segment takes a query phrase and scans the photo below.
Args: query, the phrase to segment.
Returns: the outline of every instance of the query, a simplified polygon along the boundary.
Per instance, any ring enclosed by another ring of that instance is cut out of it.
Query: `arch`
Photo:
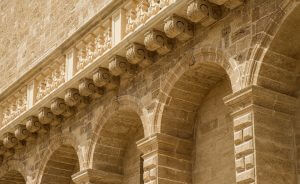
[[[42,159],[38,169],[38,172],[35,178],[36,178],[35,183],[38,184],[43,184],[43,177],[45,173],[46,170],[47,172],[47,166],[49,162],[49,161],[53,161],[53,156],[56,157],[56,153],[64,152],[68,153],[69,152],[72,156],[76,155],[76,158],[78,162],[78,172],[80,167],[81,169],[82,167],[83,159],[82,161],[83,156],[81,154],[79,148],[78,150],[78,145],[79,145],[76,139],[73,135],[69,134],[65,135],[58,135],[51,139],[50,142],[49,146],[47,146],[47,150],[41,155]],[[71,150],[73,149],[73,153],[70,152],[72,152]],[[74,156],[73,158],[74,161]]]
[[[98,170],[121,177],[124,183],[137,183],[136,179],[140,180],[140,177],[136,177],[137,174],[141,174],[140,159],[141,153],[137,150],[136,141],[142,139],[147,132],[147,127],[145,121],[146,118],[143,114],[143,109],[140,108],[141,106],[134,97],[128,96],[123,96],[116,99],[114,103],[111,103],[99,117],[99,121],[95,129],[94,134],[95,140],[91,141],[89,153],[89,167]]]
[[[26,182],[22,174],[16,170],[12,169],[8,170],[10,171],[7,171],[4,175],[0,177],[0,183],[3,184],[26,184]]]
[[[98,138],[100,135],[101,130],[107,121],[115,112],[120,111],[129,110],[136,113],[138,115],[142,122],[144,133],[145,137],[146,136],[150,135],[150,129],[148,121],[148,117],[145,115],[144,111],[147,111],[143,107],[140,101],[136,98],[128,95],[124,95],[116,98],[109,103],[109,106],[105,108],[105,110],[99,114],[96,118],[98,120],[95,129],[94,128],[92,139],[88,147],[88,154],[87,158],[88,164],[87,164],[89,168],[92,168],[93,156],[94,151],[97,143]]]
[[[274,73],[273,74],[278,72],[270,71],[262,66],[266,63],[266,59],[270,59],[270,55],[277,54],[278,58],[284,56],[280,52],[276,51],[275,54],[273,51],[278,43],[280,30],[286,26],[285,22],[286,23],[293,13],[299,12],[299,2],[292,0],[287,0],[282,2],[275,12],[273,12],[271,16],[269,16],[267,23],[268,23],[265,27],[263,31],[256,34],[261,36],[259,40],[254,35],[252,42],[253,47],[249,55],[249,59],[245,70],[246,76],[243,81],[243,86],[248,86],[253,84],[263,86],[267,88],[273,88],[262,83],[267,83],[266,78],[264,78],[265,82],[259,81],[262,71],[270,73],[268,74]],[[282,84],[285,86],[281,88],[280,84],[273,83],[272,85],[276,86],[275,88],[279,89],[278,91],[283,93],[290,94],[295,89],[291,89],[293,87]],[[285,34],[290,36],[291,34]],[[288,87],[289,89],[283,89]],[[294,35],[298,33],[294,33]]]
[[[179,61],[174,67],[167,75],[165,81],[163,82],[161,90],[159,92],[157,99],[157,104],[154,117],[154,128],[153,133],[157,132],[161,132],[161,125],[162,113],[168,100],[169,100],[169,95],[175,84],[184,73],[198,67],[203,64],[212,65],[218,66],[218,67],[223,69],[228,76],[233,92],[239,91],[242,87],[241,82],[241,75],[236,63],[233,59],[231,59],[218,48],[199,48],[194,50],[191,52],[187,52],[181,57]]]
[[[176,65],[169,71],[162,84],[162,87],[158,95],[157,104],[154,120],[156,129],[156,132],[179,142],[185,142],[184,148],[179,145],[175,147],[169,148],[168,156],[174,160],[178,160],[178,164],[166,163],[168,172],[177,174],[183,176],[179,182],[193,183],[219,183],[223,181],[215,179],[220,178],[230,178],[233,183],[235,180],[235,173],[233,168],[234,164],[228,163],[224,168],[229,170],[225,177],[216,166],[215,160],[222,160],[223,163],[226,159],[234,161],[234,155],[232,147],[230,147],[231,153],[224,156],[220,150],[224,142],[219,141],[223,135],[233,146],[233,132],[229,130],[232,123],[229,117],[229,111],[223,101],[223,97],[241,89],[240,80],[240,73],[234,60],[230,60],[221,50],[212,48],[201,48],[186,53],[181,57]],[[208,173],[204,173],[205,167],[208,167],[211,171],[217,173],[215,178],[207,176],[205,181],[194,176],[208,175]],[[178,179],[175,175],[164,178],[174,182]],[[203,146],[203,150],[199,151],[199,145]],[[214,141],[220,143],[214,146]],[[202,115],[207,118],[201,118]],[[202,137],[198,138],[199,134]]]

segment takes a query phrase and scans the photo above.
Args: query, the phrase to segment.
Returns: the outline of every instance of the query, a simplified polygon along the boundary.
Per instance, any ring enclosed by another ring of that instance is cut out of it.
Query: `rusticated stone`
[[[188,18],[193,22],[199,22],[204,26],[208,26],[214,23],[221,18],[222,14],[222,11],[220,7],[211,3],[210,3],[205,0],[193,0],[188,4],[187,13]]]
[[[79,90],[74,88],[69,88],[68,90],[67,88],[65,95],[64,100],[65,98],[65,103],[69,106],[77,106],[81,101],[82,96],[79,94]]]
[[[54,98],[51,102],[51,112],[52,110],[53,114],[58,115],[63,114],[65,111],[67,107],[67,106],[63,99],[61,98]]]
[[[29,131],[33,133],[38,131],[40,129],[41,125],[41,124],[36,116],[30,116],[29,118],[28,116],[26,123],[26,127]]]
[[[128,45],[126,49],[126,57],[129,63],[134,64],[138,64],[143,68],[148,66],[153,63],[153,58],[151,54],[143,45],[137,43],[133,43],[129,45]]]
[[[42,107],[39,112],[38,117],[39,121],[43,124],[48,124],[52,121],[53,121],[55,115],[52,113],[51,109],[46,107]]]
[[[4,134],[3,139],[3,145],[7,148],[11,148],[17,145],[18,144],[18,140],[13,133],[8,132]]]
[[[16,126],[15,133],[15,137],[20,140],[24,140],[29,136],[30,132],[27,130],[25,125],[19,124]]]
[[[128,62],[127,62],[126,58],[116,55],[111,58],[110,57],[109,64],[109,71],[110,71],[112,75],[116,76],[120,76],[121,74],[125,73],[129,70],[129,66],[130,67]]]
[[[176,38],[181,41],[185,41],[193,37],[193,27],[191,23],[185,19],[174,14],[166,19],[165,18],[164,30],[166,34],[169,38]]]
[[[170,40],[168,39],[164,33],[155,29],[151,29],[151,30],[145,33],[144,43],[146,48],[147,49],[151,51],[157,51],[159,54],[164,55],[172,50],[172,44]]]
[[[98,87],[102,87],[106,85],[111,82],[112,78],[111,80],[112,77],[107,68],[100,67],[96,69],[93,74],[93,80],[94,84]]]

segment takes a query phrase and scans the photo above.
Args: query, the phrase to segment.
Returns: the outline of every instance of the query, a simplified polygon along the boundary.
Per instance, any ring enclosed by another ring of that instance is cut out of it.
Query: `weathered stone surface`
[[[34,3],[26,3],[31,12],[38,13],[35,19],[31,18],[18,20],[12,17],[26,14],[28,8],[10,3],[0,3],[2,27],[0,35],[0,57],[4,58],[0,65],[1,80],[10,84],[11,88],[0,96],[0,183],[36,184],[69,183],[88,184],[92,183],[153,184],[181,183],[190,184],[200,183],[213,184],[260,184],[265,183],[292,184],[299,183],[299,144],[300,140],[299,91],[299,37],[300,7],[296,1],[187,0],[174,1],[166,0],[138,0],[112,1],[96,16],[99,6],[89,2],[55,2],[51,0],[39,8],[46,12],[40,14]],[[61,19],[53,21],[59,7]],[[10,35],[5,32],[12,24],[14,29]],[[13,83],[12,79],[22,75],[21,79]],[[86,25],[87,17],[94,17]],[[48,18],[44,16],[53,10]],[[49,43],[44,40],[58,40]],[[70,29],[77,32],[71,35]]]

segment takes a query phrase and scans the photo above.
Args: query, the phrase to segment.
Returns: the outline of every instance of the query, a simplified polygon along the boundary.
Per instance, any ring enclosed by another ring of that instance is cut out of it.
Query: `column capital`
[[[233,115],[240,112],[251,109],[254,110],[254,107],[262,107],[262,108],[276,111],[288,114],[292,114],[291,115],[295,113],[296,105],[296,98],[291,96],[267,89],[259,86],[253,85],[250,86],[245,88],[241,90],[227,96],[223,98],[225,104],[231,108]]]
[[[74,183],[79,184],[85,184],[102,183],[112,183],[121,184],[123,179],[123,176],[118,174],[107,172],[101,170],[91,169],[85,169],[87,170],[80,171],[76,173],[71,176]]]
[[[170,156],[187,155],[191,152],[188,150],[192,147],[192,143],[193,144],[191,140],[183,139],[169,135],[161,133],[155,133],[155,134],[140,140],[136,143],[139,150],[143,153],[145,158],[146,157],[154,153],[158,153],[170,155]]]

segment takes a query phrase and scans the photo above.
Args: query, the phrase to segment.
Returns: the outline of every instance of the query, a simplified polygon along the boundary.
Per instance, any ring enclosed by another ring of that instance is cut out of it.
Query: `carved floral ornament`
[[[31,113],[29,117],[24,117],[23,120],[26,119],[25,125],[15,125],[14,134],[7,134],[4,142],[7,147],[6,151],[8,155],[12,153],[8,148],[19,145],[19,141],[23,141],[33,140],[36,134],[42,132],[46,132],[49,125],[55,126],[63,122],[64,118],[75,114],[78,108],[83,107],[89,103],[91,98],[97,98],[103,96],[106,90],[114,89],[120,85],[120,77],[122,80],[123,75],[130,75],[135,73],[138,66],[144,68],[150,65],[154,62],[154,54],[164,55],[168,53],[173,49],[174,39],[184,42],[193,37],[193,22],[199,22],[203,25],[207,26],[218,20],[221,16],[221,8],[213,3],[224,6],[229,1],[221,0],[210,1],[200,0],[193,0],[187,4],[187,19],[172,13],[175,9],[170,12],[170,16],[165,18],[163,28],[159,30],[154,28],[151,24],[146,24],[149,19],[154,19],[157,14],[166,7],[175,2],[183,2],[183,0],[131,0],[126,7],[122,6],[127,14],[119,13],[122,18],[122,30],[128,34],[132,33],[139,25],[144,25],[148,26],[145,34],[138,32],[128,36],[133,38],[132,43],[120,43],[122,47],[126,46],[125,52],[115,52],[112,43],[114,34],[113,25],[115,23],[111,16],[107,16],[106,20],[83,36],[81,40],[72,46],[72,52],[71,56],[67,58],[62,54],[58,56],[47,66],[32,79],[33,88],[31,92],[27,86],[23,90],[17,93],[3,103],[2,125],[11,122],[24,112],[31,109],[34,104],[38,106],[39,111]],[[78,75],[80,80],[73,83],[78,85],[68,89],[63,84],[69,80],[71,80],[74,75]],[[99,63],[93,63],[96,57],[108,54],[103,65]],[[96,68],[89,68],[93,72],[88,75],[80,71],[92,66]],[[58,87],[65,94],[52,95]],[[69,60],[72,60],[71,68],[72,72],[69,76]],[[45,107],[41,107],[44,102],[49,103]],[[144,36],[143,41],[139,38]],[[53,97],[52,101],[47,98]],[[0,156],[1,154],[1,145],[0,147]]]

